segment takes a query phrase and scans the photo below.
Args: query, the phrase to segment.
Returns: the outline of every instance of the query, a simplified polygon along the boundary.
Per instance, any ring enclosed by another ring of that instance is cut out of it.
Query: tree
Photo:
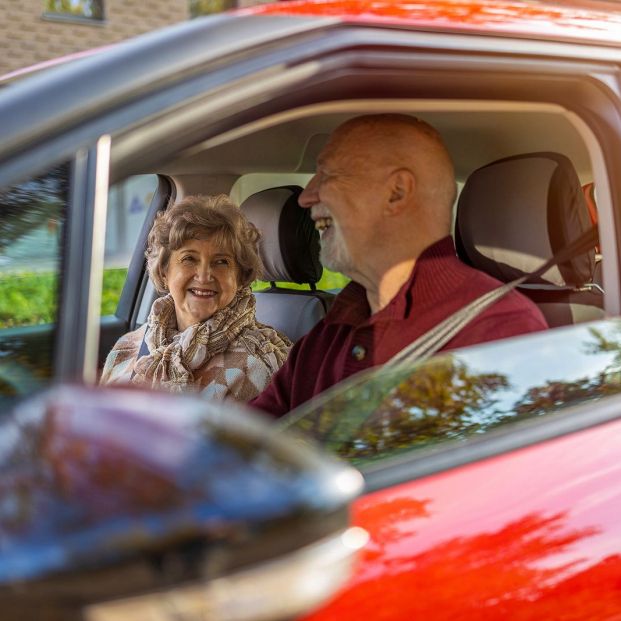
[[[205,15],[221,12],[235,7],[237,4],[236,0],[190,0],[190,14],[192,18]]]

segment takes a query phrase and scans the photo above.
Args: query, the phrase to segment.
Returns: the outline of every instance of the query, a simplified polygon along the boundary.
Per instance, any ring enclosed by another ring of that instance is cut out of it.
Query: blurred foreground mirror
[[[0,427],[0,607],[4,619],[115,621],[206,620],[256,621],[290,618],[317,605],[336,590],[349,575],[355,552],[363,545],[366,533],[348,527],[348,504],[361,490],[362,480],[358,472],[282,434],[275,434],[263,418],[231,405],[211,404],[195,397],[112,389],[90,389],[73,386],[56,388],[21,405]]]

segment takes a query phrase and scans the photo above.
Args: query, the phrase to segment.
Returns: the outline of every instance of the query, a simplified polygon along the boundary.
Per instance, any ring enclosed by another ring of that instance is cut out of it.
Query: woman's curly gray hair
[[[189,196],[157,216],[149,234],[146,255],[149,274],[159,293],[166,293],[165,277],[172,252],[182,247],[185,242],[191,239],[213,240],[233,254],[238,271],[238,279],[240,286],[246,286],[261,276],[263,268],[258,249],[260,234],[256,227],[250,222],[226,194],[214,196]]]

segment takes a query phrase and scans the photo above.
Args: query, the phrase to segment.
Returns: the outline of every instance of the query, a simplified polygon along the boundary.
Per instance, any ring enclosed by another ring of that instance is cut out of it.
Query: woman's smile
[[[205,290],[205,289],[190,288],[189,290],[192,294],[197,296],[200,297],[212,297],[218,294],[215,290],[209,289]]]

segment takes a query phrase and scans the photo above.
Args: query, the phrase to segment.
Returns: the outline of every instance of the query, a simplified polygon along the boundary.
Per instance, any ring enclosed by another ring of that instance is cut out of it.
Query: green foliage
[[[103,4],[102,0],[45,0],[45,11],[49,13],[57,13],[85,17],[95,19],[103,19]]]
[[[56,275],[52,272],[22,272],[18,273],[4,274],[0,277],[0,328],[51,323],[55,321],[57,290]],[[101,315],[114,315],[127,274],[127,268],[105,269],[104,274],[101,305]],[[324,271],[324,275],[319,283],[319,288],[326,289],[341,288],[347,281],[346,277]],[[268,287],[270,283],[257,283],[252,287],[256,290]],[[300,289],[308,289],[305,285],[286,285]]]
[[[101,316],[112,315],[115,313],[122,290],[124,284],[127,276],[127,268],[118,268],[116,269],[108,269],[104,271],[101,306]]]
[[[57,282],[56,275],[52,272],[24,272],[16,274],[4,275],[0,278],[0,328],[19,326],[28,326],[55,322],[57,293]],[[111,269],[104,272],[101,313],[106,316],[115,312],[127,273],[127,269]]]
[[[32,273],[25,273],[3,275],[0,281],[0,328],[19,326],[42,324],[53,322],[56,308],[57,290],[57,283],[56,274],[52,272]]]
[[[236,7],[236,0],[190,0],[190,14],[192,18],[203,15],[207,15],[221,12]]]

